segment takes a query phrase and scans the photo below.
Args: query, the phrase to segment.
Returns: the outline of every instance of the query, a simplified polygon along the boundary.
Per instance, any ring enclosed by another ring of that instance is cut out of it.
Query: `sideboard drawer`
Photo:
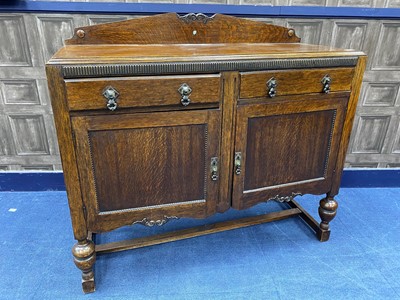
[[[330,77],[329,87],[327,92],[344,91],[350,91],[354,70],[353,68],[327,68],[325,69],[308,69],[290,70],[247,72],[241,73],[240,98],[245,99],[263,97],[270,97],[286,95],[306,94],[311,93],[325,93],[324,89],[325,85],[324,78]]]
[[[67,93],[68,105],[70,110],[83,110],[108,109],[113,110],[132,107],[171,106],[185,107],[197,104],[218,104],[220,100],[220,74],[215,75],[171,76],[154,76],[102,78],[94,79],[69,79],[65,80]]]

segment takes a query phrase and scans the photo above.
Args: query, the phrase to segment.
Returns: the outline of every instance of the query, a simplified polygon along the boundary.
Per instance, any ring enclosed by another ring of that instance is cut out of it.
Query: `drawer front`
[[[328,68],[326,69],[305,69],[281,71],[272,71],[250,72],[241,73],[241,77],[240,98],[245,99],[263,97],[270,97],[271,91],[271,84],[274,79],[276,87],[273,87],[276,94],[271,96],[295,95],[297,94],[320,93],[324,93],[324,76],[330,76],[329,90],[332,92],[339,91],[349,91],[351,88],[351,83],[354,72],[354,68]]]
[[[192,106],[198,104],[217,104],[220,100],[220,75],[202,75],[200,76],[162,76],[140,77],[109,78],[87,79],[73,79],[65,81],[67,93],[68,104],[70,110],[93,110],[97,109],[116,110],[123,108],[136,107],[167,106],[176,106],[181,107]],[[112,93],[106,93],[108,88]]]

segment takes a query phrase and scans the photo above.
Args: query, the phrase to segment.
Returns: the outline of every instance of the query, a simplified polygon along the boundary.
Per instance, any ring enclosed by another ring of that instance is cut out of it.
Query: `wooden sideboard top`
[[[172,62],[199,61],[230,60],[257,59],[302,58],[357,56],[365,55],[363,52],[346,49],[338,49],[327,46],[296,43],[227,43],[225,44],[174,44],[164,45],[160,44],[140,45],[136,44],[92,45],[67,45],[60,49],[50,60],[47,64],[75,64],[108,63]]]
[[[161,62],[191,62],[224,61],[303,58],[338,57],[360,56],[365,54],[357,51],[338,49],[327,46],[302,44],[296,35],[294,29],[251,20],[216,14],[212,16],[207,16],[203,14],[188,14],[183,16],[172,13],[165,14],[123,21],[76,28],[72,38],[65,41],[66,46],[60,49],[50,60],[47,64],[108,64]]]

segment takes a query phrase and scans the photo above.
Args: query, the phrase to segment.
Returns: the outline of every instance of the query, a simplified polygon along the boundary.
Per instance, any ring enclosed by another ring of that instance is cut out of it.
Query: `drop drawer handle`
[[[277,80],[273,77],[267,81],[267,85],[268,93],[269,97],[275,97],[277,92]]]
[[[242,156],[241,152],[237,152],[235,153],[234,162],[234,168],[235,166],[234,170],[236,175],[240,175],[241,173],[241,164]]]
[[[332,80],[330,76],[328,75],[330,74],[326,74],[321,81],[321,82],[323,86],[323,90],[321,91],[327,94],[329,93],[331,88],[330,89],[330,85]]]
[[[182,96],[181,100],[181,104],[184,106],[185,106],[189,105],[191,101],[189,97],[192,91],[192,89],[188,84],[184,83],[179,87],[178,91],[181,95]]]
[[[117,90],[111,86],[107,86],[103,91],[103,95],[107,100],[107,101],[106,105],[108,109],[112,111],[116,110],[117,106],[117,99],[119,96],[119,94]]]

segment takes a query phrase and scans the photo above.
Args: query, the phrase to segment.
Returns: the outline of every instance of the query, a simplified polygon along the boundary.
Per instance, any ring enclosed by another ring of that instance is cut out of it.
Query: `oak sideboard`
[[[72,250],[75,264],[82,272],[83,292],[93,292],[95,288],[93,268],[97,254],[137,248],[298,216],[314,231],[320,241],[328,241],[330,233],[329,222],[335,217],[338,204],[334,198],[338,193],[344,162],[367,56],[361,52],[316,45],[302,44],[292,29],[229,16],[196,14],[180,15],[169,13],[137,19],[76,28],[73,37],[51,58],[46,67],[74,234],[77,241]],[[93,235],[130,225],[160,226],[170,221],[179,222],[179,218],[203,218],[232,209],[242,210],[266,201],[283,202],[287,208],[276,212],[149,236],[145,238],[95,245]],[[324,195],[318,207],[321,223],[317,221],[295,201],[295,197],[306,194]]]

